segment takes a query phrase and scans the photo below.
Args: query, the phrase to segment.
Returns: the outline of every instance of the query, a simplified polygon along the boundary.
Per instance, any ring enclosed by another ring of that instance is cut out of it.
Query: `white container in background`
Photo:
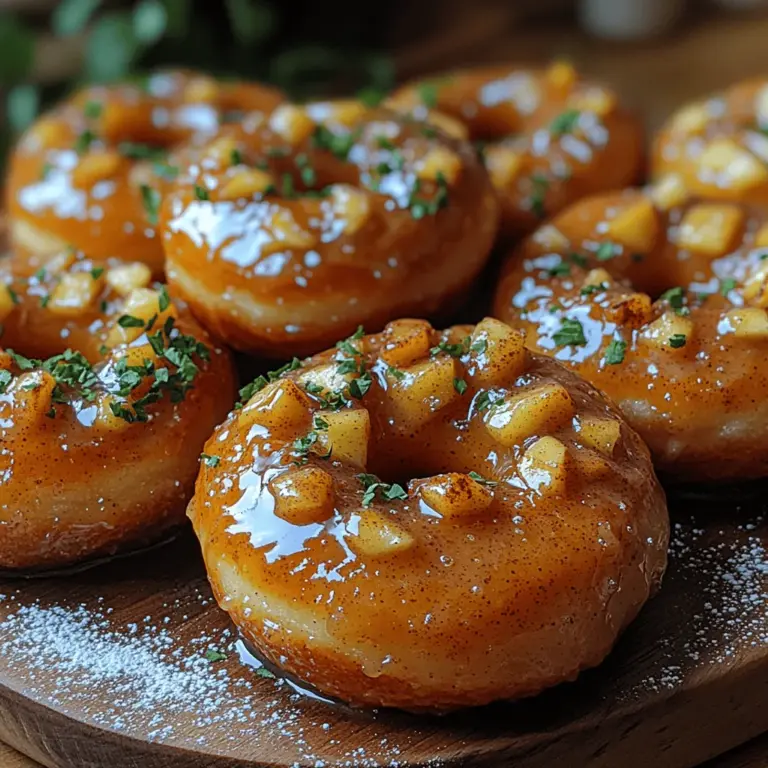
[[[685,7],[685,0],[580,0],[579,7],[580,24],[589,33],[602,38],[621,40],[642,39],[664,34],[678,21]]]

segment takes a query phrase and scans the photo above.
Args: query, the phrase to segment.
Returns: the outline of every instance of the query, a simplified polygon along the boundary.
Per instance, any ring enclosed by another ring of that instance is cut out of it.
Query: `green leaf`
[[[114,12],[101,16],[94,25],[86,43],[85,60],[85,72],[88,79],[102,82],[119,80],[128,74],[137,52],[137,43],[134,35],[132,15],[130,12]]]
[[[232,32],[236,39],[242,44],[250,44],[259,43],[269,38],[276,26],[276,18],[273,8],[262,0],[226,0],[227,11],[229,15]]]
[[[51,19],[53,31],[60,36],[72,36],[83,30],[100,4],[100,0],[61,0],[53,12]]]
[[[25,78],[30,74],[34,61],[35,35],[27,26],[10,14],[0,14],[0,82],[4,84],[16,82]]]
[[[12,88],[9,92],[7,98],[7,107],[9,123],[13,129],[18,132],[22,131],[33,121],[37,114],[39,106],[39,93],[37,88],[32,85],[22,85]]]
[[[133,11],[133,32],[136,40],[144,45],[152,45],[162,37],[166,30],[168,19],[166,8],[160,0],[142,0]]]

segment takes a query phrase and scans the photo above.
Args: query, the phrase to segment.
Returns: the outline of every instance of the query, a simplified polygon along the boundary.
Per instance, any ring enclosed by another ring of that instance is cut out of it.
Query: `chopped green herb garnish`
[[[239,390],[240,400],[239,406],[241,407],[257,393],[263,389],[267,384],[276,380],[285,374],[301,368],[303,364],[298,358],[294,357],[290,362],[275,370],[267,372],[266,376],[261,375]]]
[[[130,315],[125,314],[118,317],[117,323],[120,327],[127,328],[135,328],[139,327],[143,328],[145,325],[145,321],[140,318]]]
[[[499,484],[495,481],[490,480],[484,477],[480,474],[474,471],[471,471],[467,474],[470,478],[482,485],[491,487]]]
[[[387,373],[397,380],[401,381],[405,379],[406,375],[403,371],[398,369],[394,366],[388,365],[387,368]]]
[[[153,165],[153,170],[156,175],[164,179],[171,181],[176,179],[180,171],[179,167],[177,166],[162,162],[155,162]]]
[[[606,364],[610,365],[614,365],[623,363],[627,346],[626,342],[619,340],[612,340],[606,348],[605,359]]]
[[[208,190],[204,187],[200,185],[196,184],[194,187],[194,193],[197,200],[204,201],[208,201],[210,198]]]
[[[118,152],[123,156],[130,159],[139,160],[153,160],[160,161],[167,155],[167,151],[163,148],[139,142],[124,141],[119,143],[118,148]]]
[[[86,152],[97,138],[96,134],[91,129],[86,129],[78,135],[75,141],[75,150],[78,154],[82,154]]]
[[[424,82],[418,86],[418,92],[421,102],[429,109],[433,109],[437,107],[438,101],[438,84],[433,82]]]
[[[410,198],[408,202],[408,207],[414,219],[421,219],[428,215],[435,215],[448,204],[448,184],[443,174],[438,172],[435,180],[436,190],[431,198],[426,198],[420,195],[421,187],[421,182],[417,179],[413,187]]]
[[[20,300],[16,291],[9,286],[6,287],[7,292],[11,300],[14,305],[19,305]]]
[[[452,344],[444,341],[441,342],[430,350],[430,354],[434,357],[442,353],[448,354],[450,357],[459,358],[467,354],[470,348],[471,338],[472,337],[466,336],[460,342]]]
[[[618,254],[618,247],[613,242],[608,241],[600,244],[595,254],[598,261],[608,261]]]
[[[587,341],[584,332],[582,323],[578,319],[563,318],[560,329],[552,335],[553,341],[559,346],[564,346],[568,345],[581,346],[585,345]]]
[[[588,296],[598,292],[606,291],[609,287],[607,283],[602,282],[597,284],[592,284],[585,286],[579,291],[582,296]]]
[[[265,679],[275,679],[275,674],[265,667],[262,666],[255,669],[255,674],[259,677]]]
[[[568,109],[563,112],[553,119],[550,125],[550,130],[553,135],[559,136],[573,132],[578,122],[581,112],[575,109]]]
[[[312,137],[312,143],[316,148],[329,151],[341,160],[346,160],[352,148],[359,137],[361,132],[357,131],[339,134],[335,134],[326,127],[322,125],[318,125]]]
[[[460,378],[454,378],[453,382],[454,388],[459,395],[463,395],[467,391],[468,385],[466,381]]]
[[[214,468],[220,464],[221,459],[217,456],[210,455],[203,453],[200,458],[206,466]]]
[[[161,197],[159,191],[148,185],[142,183],[140,190],[143,205],[148,221],[151,225],[157,225],[158,221],[159,208],[161,203]]]
[[[726,296],[732,291],[736,288],[737,284],[736,280],[732,278],[726,278],[721,281],[720,293],[724,296]]]
[[[531,176],[532,186],[530,199],[531,211],[539,218],[544,218],[546,214],[545,201],[550,183],[546,176],[536,173]]]
[[[13,376],[10,371],[4,369],[0,369],[0,394],[3,394],[6,390],[8,385],[12,380]]]
[[[95,267],[90,270],[91,277],[95,280],[99,279],[104,273],[104,267]]]
[[[380,482],[375,475],[365,473],[357,474],[357,477],[363,485],[364,489],[362,500],[362,505],[366,507],[372,503],[378,494],[384,501],[403,500],[408,498],[406,490],[400,485],[396,483],[390,484]]]
[[[488,391],[484,390],[484,391],[479,392],[474,401],[474,405],[477,411],[481,412],[489,408],[493,401]]]
[[[575,252],[568,253],[568,259],[572,262],[580,267],[585,268],[588,266],[588,259],[583,255],[579,253]]]
[[[571,265],[561,261],[561,262],[548,270],[548,274],[553,277],[569,276],[571,271]]]
[[[675,348],[680,348],[686,345],[687,341],[687,338],[685,334],[673,334],[669,339],[669,343],[670,347]]]
[[[103,111],[103,104],[100,102],[91,100],[86,103],[83,110],[84,115],[88,119],[98,119],[101,115]]]
[[[220,651],[214,650],[207,650],[205,653],[205,659],[210,662],[217,662],[222,661],[227,659],[226,654]]]
[[[233,148],[230,153],[230,164],[233,166],[237,166],[243,164],[243,158],[242,153],[238,148]]]

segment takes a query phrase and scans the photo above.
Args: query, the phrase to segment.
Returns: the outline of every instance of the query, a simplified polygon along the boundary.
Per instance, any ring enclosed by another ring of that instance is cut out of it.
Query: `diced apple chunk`
[[[285,104],[276,108],[269,118],[269,128],[290,143],[295,145],[308,138],[315,128],[315,124],[305,109],[299,106],[290,104]]]
[[[533,241],[546,250],[556,253],[560,253],[564,252],[570,248],[570,242],[561,231],[557,229],[554,225],[546,224],[538,229],[532,236]]]
[[[76,273],[64,273],[57,284],[52,290],[46,305],[48,310],[55,314],[67,316],[79,316],[85,314],[92,309],[93,304],[102,286],[101,278],[95,279],[90,272],[80,272]]]
[[[129,296],[136,288],[146,288],[150,283],[152,275],[150,268],[146,265],[139,262],[127,264],[113,267],[107,270],[105,274],[106,281],[110,288],[121,296]]]
[[[611,92],[599,86],[593,86],[572,95],[568,101],[568,106],[583,112],[591,112],[602,118],[606,117],[615,109],[617,101],[615,95]]]
[[[673,173],[669,173],[656,181],[648,190],[649,195],[657,208],[662,211],[668,211],[671,209],[684,204],[689,196],[688,191],[682,178],[679,174]]]
[[[701,103],[696,103],[678,110],[674,115],[672,119],[672,129],[675,131],[690,134],[703,132],[709,120],[709,115],[705,104]]]
[[[435,146],[428,150],[424,156],[415,163],[415,173],[420,179],[435,180],[442,176],[450,185],[455,182],[461,169],[461,159],[454,151],[442,146]]]
[[[768,338],[768,314],[765,309],[754,307],[746,307],[732,310],[726,313],[725,318],[730,329],[734,336],[743,338],[760,339]]]
[[[645,341],[659,348],[682,351],[689,344],[694,332],[694,323],[690,318],[678,315],[669,310],[647,326],[642,332],[642,336]]]
[[[357,522],[357,535],[350,536],[348,540],[350,546],[357,554],[373,558],[392,556],[406,551],[412,548],[416,542],[413,536],[391,517],[370,509],[362,509],[359,514]]]
[[[621,435],[621,426],[618,420],[589,417],[581,420],[579,427],[578,434],[582,442],[586,445],[609,457],[613,455],[614,449]]]
[[[608,234],[632,251],[646,253],[652,249],[658,234],[658,227],[657,216],[652,203],[648,198],[642,197],[630,205],[620,210],[616,216],[608,222]]]
[[[738,206],[724,204],[712,203],[695,205],[686,212],[679,226],[675,239],[678,246],[713,257],[723,256],[729,251],[738,235],[744,220],[744,213]]]
[[[455,360],[451,357],[441,356],[416,364],[402,370],[405,375],[402,380],[394,382],[387,392],[387,396],[392,413],[395,427],[404,430],[415,430],[421,428],[433,418],[435,413],[452,403],[460,396],[454,385],[456,374]]]
[[[275,499],[275,513],[281,518],[295,525],[306,525],[323,522],[333,516],[335,497],[333,478],[329,473],[317,467],[309,466],[288,471],[270,482],[270,487]]]
[[[560,60],[552,63],[548,68],[546,72],[546,77],[550,84],[561,92],[566,92],[571,89],[576,82],[578,77],[576,70],[570,62]]]
[[[266,427],[272,431],[280,431],[285,439],[290,439],[298,434],[307,432],[310,424],[310,401],[306,394],[291,379],[282,379],[271,383],[253,396],[240,412],[239,423],[246,427],[256,424]]]
[[[544,436],[538,440],[527,449],[519,465],[520,472],[528,487],[542,495],[564,495],[566,490],[568,463],[569,456],[566,446],[557,438],[550,436]]]
[[[760,261],[757,268],[746,280],[744,284],[742,293],[745,300],[753,305],[764,309],[768,308],[768,261]]]
[[[487,509],[493,501],[493,493],[486,487],[466,474],[458,473],[447,473],[434,476],[419,486],[419,494],[424,502],[432,509],[443,517],[450,519],[468,518],[476,515]]]
[[[348,385],[351,380],[356,377],[354,373],[340,373],[338,363],[334,363],[326,365],[320,365],[308,368],[300,373],[298,381],[302,387],[315,390],[319,389],[319,394],[326,396],[329,394],[342,392]]]
[[[344,221],[343,232],[351,236],[358,232],[370,218],[371,210],[370,198],[366,191],[354,185],[337,183],[330,186],[329,190],[332,207],[335,215]]]
[[[316,413],[316,422],[328,424],[326,429],[317,429],[318,439],[316,444],[319,451],[324,454],[331,450],[331,458],[345,463],[350,463],[359,468],[365,468],[367,463],[368,449],[371,428],[369,412],[363,408],[356,408],[337,411],[321,411]]]
[[[507,398],[492,406],[485,418],[485,425],[490,434],[503,445],[509,447],[521,445],[526,438],[559,429],[572,419],[574,412],[574,404],[568,392],[562,385],[555,383],[547,383]]]
[[[224,200],[234,200],[251,197],[255,195],[262,195],[268,190],[274,187],[274,178],[269,172],[254,168],[238,169],[234,176],[222,186],[219,197]]]
[[[431,346],[431,327],[428,322],[421,320],[401,319],[389,323],[386,327],[384,332],[386,341],[380,352],[380,356],[387,364],[396,368],[407,367],[419,360],[428,356]]]
[[[503,188],[511,184],[518,176],[522,168],[523,158],[521,154],[507,147],[499,146],[491,146],[484,151],[484,161],[492,182],[496,188]]]
[[[485,318],[475,327],[470,346],[471,354],[475,365],[472,371],[473,378],[481,384],[505,385],[510,383],[524,372],[527,365],[527,353],[525,349],[523,335],[502,322],[492,318]]]
[[[748,151],[729,139],[716,139],[710,143],[699,158],[700,167],[705,171],[716,176],[719,184],[743,191],[754,187],[768,180],[768,170],[764,164]]]

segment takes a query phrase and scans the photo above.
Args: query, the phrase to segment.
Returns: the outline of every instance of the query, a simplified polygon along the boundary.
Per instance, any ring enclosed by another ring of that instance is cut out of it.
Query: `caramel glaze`
[[[12,244],[20,259],[32,261],[34,270],[69,243],[101,260],[119,253],[125,260],[146,262],[158,278],[163,272],[163,251],[156,229],[159,196],[179,170],[166,154],[189,140],[197,141],[216,132],[224,122],[273,108],[283,99],[277,91],[257,84],[219,82],[205,75],[184,71],[157,72],[141,82],[85,88],[39,119],[22,137],[11,158],[6,190]]]
[[[503,232],[512,238],[531,231],[544,219],[584,196],[634,183],[639,180],[643,162],[643,132],[639,121],[618,103],[615,93],[602,86],[581,79],[569,64],[556,62],[544,70],[505,66],[450,73],[407,85],[386,102],[395,108],[408,110],[422,118],[434,108],[431,119],[442,123],[442,114],[461,122],[471,140],[478,143],[501,202]]]
[[[605,397],[561,365],[524,349],[522,336],[497,320],[487,319],[475,326],[458,326],[439,333],[421,319],[391,322],[382,334],[355,337],[267,384],[218,428],[205,447],[216,465],[202,468],[189,510],[217,599],[245,636],[267,660],[326,694],[354,704],[438,711],[531,695],[599,663],[659,583],[666,561],[668,519],[664,496],[655,477],[647,448]]]
[[[672,115],[654,140],[651,169],[654,179],[669,174],[675,174],[693,194],[712,199],[732,200],[764,205],[768,204],[768,137],[765,132],[768,127],[768,78],[755,78],[735,85],[723,92],[685,106]]]
[[[317,352],[362,323],[379,328],[396,316],[412,313],[428,316],[447,310],[472,281],[487,260],[497,230],[498,206],[486,173],[469,144],[450,138],[437,128],[383,109],[367,110],[356,101],[281,106],[265,121],[256,120],[229,127],[189,160],[188,169],[165,200],[162,216],[169,283],[182,295],[205,326],[232,347],[274,358]]]
[[[157,285],[149,286],[150,272],[144,264],[97,263],[70,252],[38,274],[25,279],[9,273],[0,276],[0,318],[4,326],[0,363],[0,568],[29,570],[59,567],[147,544],[183,521],[185,506],[191,496],[203,443],[229,410],[234,392],[234,373],[229,354],[214,347],[181,302],[170,300]],[[161,381],[159,402],[145,402],[144,421],[140,420],[141,402]],[[66,352],[66,359],[32,360],[61,354],[74,347],[83,357]]]
[[[650,447],[658,470],[671,481],[726,481],[768,475],[768,410],[764,395],[768,382],[768,287],[768,216],[736,204],[689,202],[666,209],[670,190],[666,183],[647,191],[631,190],[587,199],[572,206],[523,242],[506,263],[495,300],[495,315],[526,330],[529,346],[571,367],[613,399]]]

